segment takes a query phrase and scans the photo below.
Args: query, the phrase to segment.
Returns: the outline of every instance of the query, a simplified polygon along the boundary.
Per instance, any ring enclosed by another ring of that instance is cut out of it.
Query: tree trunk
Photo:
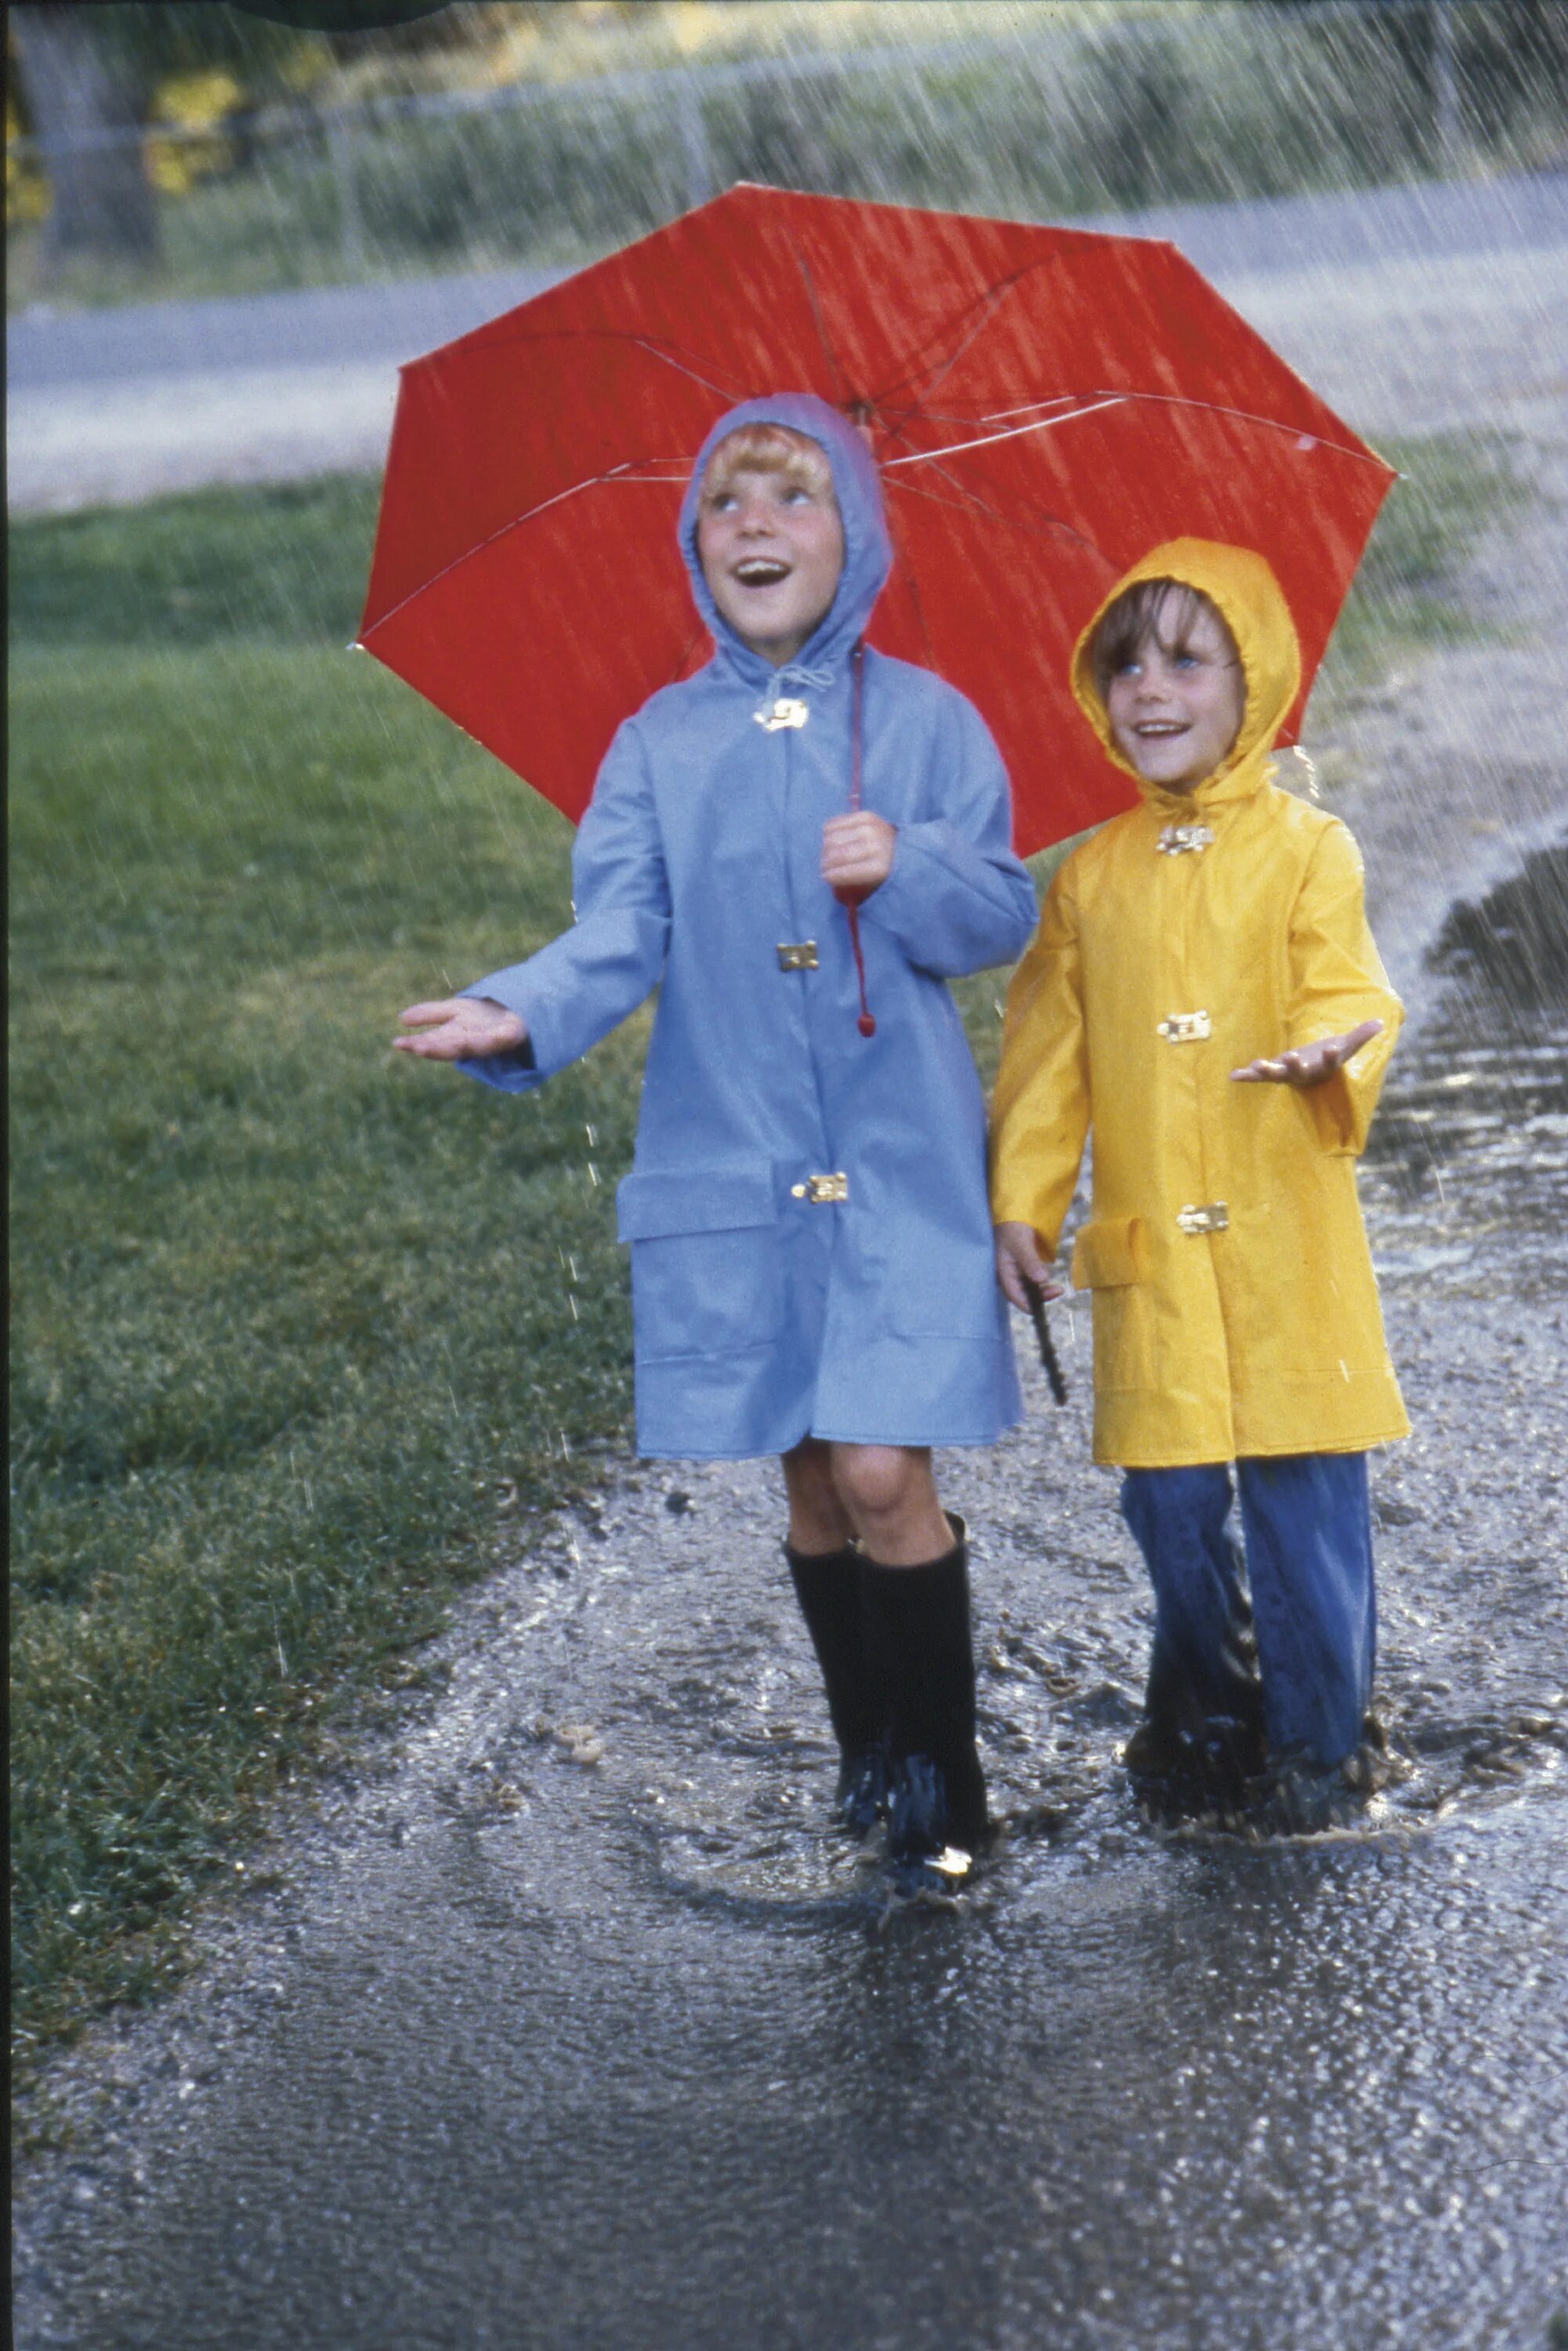
[[[97,145],[105,133],[140,131],[144,91],[122,57],[97,37],[95,9],[68,4],[13,5],[8,16],[31,120],[53,198],[40,241],[38,275],[45,281],[70,259],[88,258],[152,266],[160,256],[159,225],[153,193],[146,175],[140,136]]]

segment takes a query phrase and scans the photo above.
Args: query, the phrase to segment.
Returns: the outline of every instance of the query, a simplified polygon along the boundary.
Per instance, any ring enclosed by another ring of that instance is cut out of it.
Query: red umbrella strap
[[[863,638],[856,643],[852,654],[852,696],[851,811],[858,812],[862,806],[863,685],[864,643]]]
[[[852,690],[851,811],[858,811],[862,805],[863,682],[864,640],[857,642],[852,655]],[[857,1024],[860,1033],[868,1039],[875,1034],[876,1023],[869,1009],[859,916],[859,895],[843,894],[858,983],[861,1009]]]

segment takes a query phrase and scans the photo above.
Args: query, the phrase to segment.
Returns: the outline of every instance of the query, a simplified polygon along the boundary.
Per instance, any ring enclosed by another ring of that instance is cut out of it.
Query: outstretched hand
[[[1370,1018],[1348,1032],[1291,1050],[1275,1058],[1261,1058],[1229,1072],[1234,1081],[1286,1083],[1301,1089],[1313,1088],[1332,1076],[1364,1045],[1383,1030],[1383,1020]]]
[[[828,820],[823,827],[821,871],[823,881],[834,891],[852,890],[864,896],[881,885],[891,872],[897,836],[896,828],[872,810],[863,810]]]
[[[464,998],[417,1003],[399,1015],[403,1029],[423,1032],[399,1036],[392,1040],[394,1050],[444,1061],[480,1058],[516,1049],[526,1041],[528,1030],[520,1017],[487,998]]]
[[[996,1266],[998,1281],[1009,1302],[1020,1312],[1030,1313],[1033,1308],[1025,1288],[1025,1282],[1035,1284],[1047,1302],[1063,1295],[1062,1286],[1053,1279],[1040,1253],[1038,1238],[1030,1224],[1011,1220],[995,1225]]]

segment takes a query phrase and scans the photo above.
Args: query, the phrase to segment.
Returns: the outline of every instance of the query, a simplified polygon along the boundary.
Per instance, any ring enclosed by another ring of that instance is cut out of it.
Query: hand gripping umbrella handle
[[[1041,1360],[1054,1400],[1059,1406],[1066,1405],[1068,1395],[1066,1383],[1055,1351],[1047,1319],[1044,1297],[1040,1286],[1026,1277],[1021,1277],[1030,1315],[1038,1338]]]
[[[834,893],[846,911],[857,977],[861,1009],[857,1024],[862,1036],[869,1039],[875,1034],[876,1023],[869,1009],[858,907],[869,893],[862,886],[839,887]],[[851,812],[859,811],[862,801],[863,674],[864,644],[858,641],[852,655],[852,684]]]

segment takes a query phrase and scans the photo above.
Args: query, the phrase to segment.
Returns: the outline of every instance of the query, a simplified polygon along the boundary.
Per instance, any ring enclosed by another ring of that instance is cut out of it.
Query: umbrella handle
[[[1066,1405],[1068,1394],[1065,1381],[1050,1332],[1043,1294],[1039,1285],[1020,1274],[1039,1343],[1041,1360],[1054,1400],[1059,1406]]]

